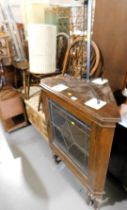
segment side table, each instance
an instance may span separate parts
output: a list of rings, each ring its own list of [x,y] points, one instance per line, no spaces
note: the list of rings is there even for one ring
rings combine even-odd
[[[19,128],[21,128],[27,125],[28,124],[27,119],[27,118],[24,106],[23,101],[20,94],[16,91],[15,92],[12,88],[8,87],[7,89],[2,90],[0,97],[0,115],[1,121],[4,127],[5,131],[10,132],[11,132]]]
[[[27,60],[22,60],[24,61],[16,61],[12,63],[14,64],[12,64],[15,69],[15,85],[17,88],[17,71],[21,71],[23,80],[23,87],[24,93],[24,97],[27,98],[27,86],[26,81],[27,73],[29,68],[29,64]]]

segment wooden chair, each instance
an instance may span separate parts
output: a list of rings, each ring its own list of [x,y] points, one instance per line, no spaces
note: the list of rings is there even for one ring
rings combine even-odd
[[[67,34],[63,32],[59,33],[57,35],[57,48],[56,63],[56,67],[58,72],[61,73],[61,72],[63,68],[64,60],[66,53],[67,50],[69,45],[69,38],[68,34]]]
[[[71,45],[68,49],[65,57],[64,64],[62,72],[64,74],[66,73],[71,75],[75,77],[86,77],[86,72],[87,54],[87,40],[83,37],[79,37],[81,38],[76,39]],[[91,50],[90,67],[90,77],[92,77],[94,75],[98,68],[100,60],[100,53],[98,48],[94,41],[92,41],[91,44]]]
[[[33,84],[37,85],[38,87],[38,83],[39,85],[41,79],[47,77],[53,76],[57,74],[61,73],[62,69],[63,69],[63,65],[65,56],[69,43],[69,36],[65,33],[58,33],[56,39],[57,39],[57,43],[56,58],[56,71],[54,73],[40,74],[34,74],[30,72],[29,71],[28,80],[28,99],[30,95],[30,90],[31,82],[33,79]]]
[[[86,52],[87,48],[87,40],[83,38],[85,37],[79,37],[81,38],[77,38],[69,47],[66,52],[64,61],[63,62],[63,68],[62,73],[63,75],[66,73],[72,76],[77,77],[85,77],[86,75],[86,66],[87,56]],[[98,48],[94,41],[92,41],[91,44],[91,54],[90,77],[92,77],[94,75],[98,68],[100,61],[100,53]],[[38,110],[40,110],[40,106],[43,102],[42,96],[40,95]]]

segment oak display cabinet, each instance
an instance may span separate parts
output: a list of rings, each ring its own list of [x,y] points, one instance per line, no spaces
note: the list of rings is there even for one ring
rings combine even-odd
[[[60,158],[87,189],[88,195],[88,203],[93,205],[94,209],[99,209],[102,199],[104,192],[104,188],[110,155],[115,127],[117,122],[119,121],[119,111],[114,99],[113,95],[108,83],[102,86],[94,84],[85,80],[80,80],[68,77],[58,76],[56,77],[44,79],[41,85],[42,89],[41,96],[43,103],[44,110],[46,114],[47,123],[49,136],[49,143],[51,148],[54,155]],[[84,103],[90,99],[90,98],[95,97],[95,93],[98,98],[107,102],[107,104],[100,109],[96,110],[85,105]],[[62,91],[53,88],[60,84],[67,86],[68,88]],[[76,100],[73,100],[73,97],[76,97]]]

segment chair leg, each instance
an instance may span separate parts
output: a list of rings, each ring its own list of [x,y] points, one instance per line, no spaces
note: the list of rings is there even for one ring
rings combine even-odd
[[[24,95],[26,99],[27,97],[27,89],[26,85],[27,87],[26,80],[26,70],[27,72],[26,68],[25,71],[24,69],[22,73],[23,79],[23,85]]]
[[[28,73],[27,84],[27,92],[26,90],[27,94],[26,92],[27,97],[26,95],[27,99],[29,99],[30,93],[30,73]]]

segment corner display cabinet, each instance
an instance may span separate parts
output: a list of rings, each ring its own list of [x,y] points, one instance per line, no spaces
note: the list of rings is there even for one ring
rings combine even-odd
[[[79,80],[68,76],[60,76],[55,77],[43,79],[41,86],[42,90],[41,94],[43,105],[44,110],[46,114],[48,131],[49,135],[49,140],[50,146],[55,157],[59,157],[67,166],[86,188],[88,193],[88,203],[93,205],[94,209],[98,210],[104,193],[104,188],[106,176],[112,144],[113,139],[114,131],[116,124],[119,120],[119,111],[114,99],[113,95],[108,83],[107,83],[102,86],[94,84],[83,79]],[[105,106],[98,110],[96,110],[85,105],[84,103],[96,95],[97,98],[107,102]],[[66,87],[65,89],[61,89],[62,85]]]

